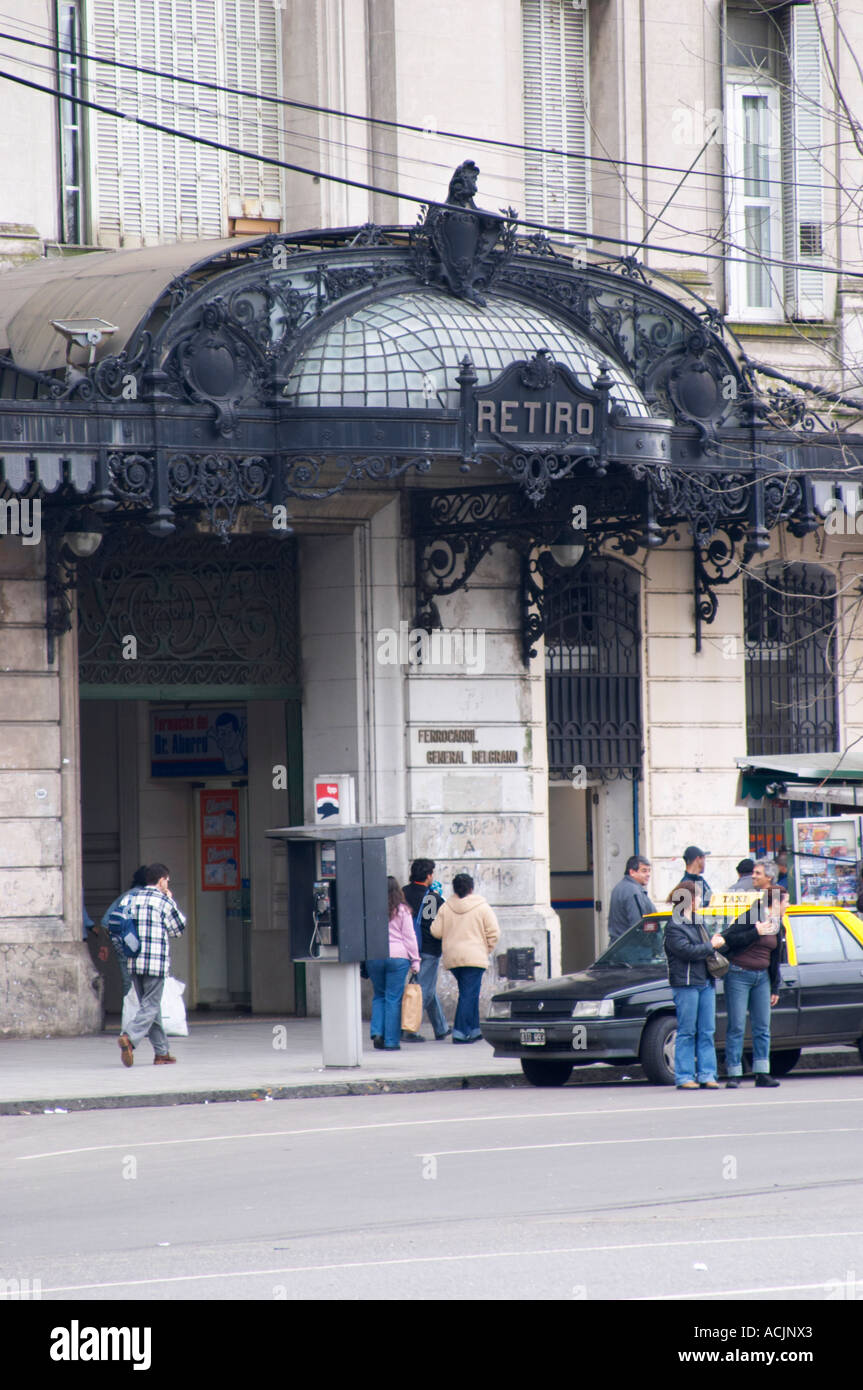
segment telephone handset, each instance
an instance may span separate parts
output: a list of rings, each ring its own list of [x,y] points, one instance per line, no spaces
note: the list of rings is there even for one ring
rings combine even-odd
[[[314,881],[312,889],[312,913],[314,928],[310,948],[310,956],[319,954],[321,946],[332,946],[336,944],[336,924],[335,881],[331,879],[321,879]]]

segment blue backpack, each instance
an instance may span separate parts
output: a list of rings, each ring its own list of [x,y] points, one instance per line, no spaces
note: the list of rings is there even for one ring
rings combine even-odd
[[[141,943],[137,931],[137,923],[135,918],[129,910],[129,901],[132,894],[125,894],[103,921],[111,935],[121,947],[125,957],[135,957],[140,953]]]

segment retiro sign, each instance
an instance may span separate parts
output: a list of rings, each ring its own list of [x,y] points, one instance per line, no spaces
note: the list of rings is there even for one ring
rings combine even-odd
[[[473,427],[477,444],[496,442],[509,448],[521,441],[537,444],[546,442],[571,450],[597,443],[607,414],[607,389],[592,390],[581,386],[569,368],[552,360],[545,349],[540,349],[531,361],[513,363],[491,384],[474,388],[472,393],[474,406]]]

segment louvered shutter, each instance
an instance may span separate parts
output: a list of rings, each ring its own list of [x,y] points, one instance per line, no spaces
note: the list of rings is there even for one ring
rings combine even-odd
[[[816,18],[811,4],[788,6],[779,18],[784,50],[782,58],[782,138],[784,258],[789,261],[817,266],[823,264],[823,145],[821,127],[821,48]],[[789,317],[804,319],[822,319],[826,313],[825,276],[817,270],[788,268],[784,272],[785,310]]]
[[[279,94],[277,9],[254,0],[91,0],[88,50],[176,75],[176,79],[158,78],[90,62],[96,101],[210,139],[279,157],[279,116],[275,108],[187,84],[182,77],[247,87],[267,95]],[[267,200],[261,214],[280,215],[279,170],[94,112],[90,124],[94,234],[101,244],[134,245],[223,236],[227,230],[227,193]]]
[[[273,97],[280,95],[278,8],[272,4],[262,4],[257,0],[224,0],[224,85]],[[276,167],[229,154],[226,158],[226,170],[229,216],[281,217],[281,171]],[[284,112],[274,104],[228,94],[225,99],[227,142],[249,151],[277,159],[281,157],[279,127],[284,118]]]
[[[525,157],[525,206],[527,219],[577,231],[588,231],[590,216],[590,172],[584,157],[588,152],[587,9],[574,7],[572,0],[522,0],[525,145],[529,147]],[[561,155],[530,153],[540,148],[561,150]]]

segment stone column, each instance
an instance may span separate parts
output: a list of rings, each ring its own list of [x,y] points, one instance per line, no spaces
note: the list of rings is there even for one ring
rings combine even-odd
[[[101,1022],[98,976],[82,938],[76,642],[73,633],[60,640],[54,667],[47,664],[45,624],[44,546],[25,544],[20,536],[0,536],[0,1031],[12,1036],[71,1035],[99,1030]]]

